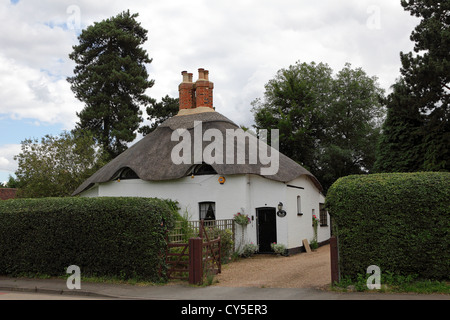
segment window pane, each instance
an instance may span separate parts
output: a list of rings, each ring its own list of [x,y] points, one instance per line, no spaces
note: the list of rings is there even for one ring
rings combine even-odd
[[[327,211],[325,209],[325,205],[322,203],[319,204],[320,212],[320,225],[322,226],[326,226],[328,224],[327,221]]]
[[[215,220],[215,203],[213,202],[202,202],[200,203],[199,204],[199,211],[200,215],[199,219],[202,220]]]

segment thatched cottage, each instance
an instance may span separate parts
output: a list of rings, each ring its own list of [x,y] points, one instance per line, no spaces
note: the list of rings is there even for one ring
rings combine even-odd
[[[208,71],[199,68],[199,79],[193,82],[191,73],[183,72],[183,80],[179,87],[180,110],[177,115],[167,120],[156,129],[110,162],[85,181],[73,194],[89,197],[116,196],[156,197],[178,201],[183,212],[187,212],[191,220],[210,219],[232,219],[237,212],[249,215],[250,223],[246,227],[245,241],[258,244],[261,252],[269,252],[271,242],[283,243],[292,252],[301,249],[303,239],[311,240],[314,235],[312,219],[315,215],[320,221],[317,234],[319,242],[327,241],[330,236],[330,222],[328,214],[323,208],[324,198],[319,181],[309,172],[294,161],[270,147],[263,141],[242,130],[232,121],[213,109],[213,83],[209,81]]]

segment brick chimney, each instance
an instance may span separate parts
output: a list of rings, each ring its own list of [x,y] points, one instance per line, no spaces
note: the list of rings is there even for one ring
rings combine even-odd
[[[182,73],[183,79],[182,83],[179,86],[179,108],[180,110],[184,109],[188,109],[195,108],[194,104],[195,102],[195,97],[194,84],[192,81],[192,73],[188,73],[187,71],[183,71]]]
[[[209,71],[202,68],[198,69],[198,80],[193,84],[193,74],[186,71],[182,71],[183,80],[179,87],[179,107],[180,111],[184,109],[194,109],[198,107],[207,107],[213,109],[213,90],[214,86],[212,82],[209,81]]]
[[[196,107],[206,107],[213,108],[213,83],[209,81],[209,71],[202,68],[198,69],[199,77],[195,84],[196,98]]]

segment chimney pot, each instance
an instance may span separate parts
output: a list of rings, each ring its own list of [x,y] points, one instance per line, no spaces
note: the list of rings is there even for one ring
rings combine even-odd
[[[199,68],[198,70],[199,76],[199,80],[202,79],[202,80],[205,79],[204,76],[204,70],[203,68]]]
[[[188,75],[187,71],[182,71],[182,73],[181,73],[183,77],[183,82],[189,82]]]

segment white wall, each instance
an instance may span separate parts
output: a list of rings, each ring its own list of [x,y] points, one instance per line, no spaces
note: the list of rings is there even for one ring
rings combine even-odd
[[[222,186],[218,181],[219,175],[201,175],[203,176],[187,177],[178,180],[160,181],[145,181],[138,179],[115,181],[100,184],[99,189],[98,196],[120,196],[153,197],[175,200],[179,202],[181,215],[187,210],[190,220],[199,220],[199,202],[211,201],[216,203],[216,219],[225,219],[232,218],[233,214],[237,213],[241,207],[245,205],[245,176],[232,176],[226,177],[226,181]]]
[[[301,246],[303,239],[307,239],[309,243],[313,239],[314,233],[312,222],[313,209],[316,217],[320,218],[319,203],[325,203],[325,198],[319,191],[308,177],[302,176],[286,184],[304,188],[303,189],[287,187],[286,196],[286,206],[287,216],[289,219],[288,230],[289,238],[288,247],[291,248]],[[328,214],[328,226],[318,226],[318,243],[330,239],[330,219]],[[298,215],[297,204],[297,197],[300,196],[301,212],[304,215]]]
[[[319,217],[319,203],[324,202],[324,198],[310,180],[306,177],[301,177],[290,182],[288,184],[305,188],[301,189],[288,187],[283,183],[271,180],[255,175],[235,175],[225,176],[226,180],[223,185],[218,182],[219,175],[202,175],[204,176],[186,177],[181,179],[168,181],[144,181],[139,179],[115,181],[100,184],[82,193],[82,196],[123,196],[154,197],[178,201],[181,208],[180,213],[187,212],[190,220],[199,220],[199,202],[211,201],[216,203],[216,219],[230,219],[238,212],[249,215],[253,220],[246,228],[244,243],[257,243],[257,225],[256,208],[265,207],[272,207],[277,208],[278,203],[282,202],[287,213],[285,217],[276,217],[277,233],[277,243],[283,243],[289,248],[302,247],[302,239],[311,240],[313,236],[312,217],[312,211],[314,207],[316,216]],[[329,227],[319,227],[319,242],[329,239]],[[301,195],[303,216],[297,216],[297,195]],[[236,236],[236,248],[239,247],[241,236],[241,228],[237,225]]]

